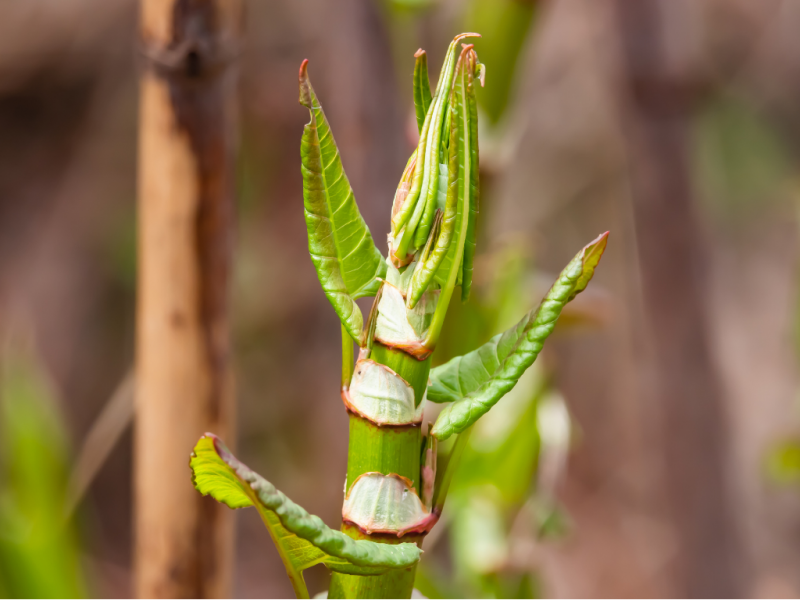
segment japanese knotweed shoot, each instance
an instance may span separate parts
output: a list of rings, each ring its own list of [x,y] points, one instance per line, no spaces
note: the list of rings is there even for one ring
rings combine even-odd
[[[480,348],[431,371],[430,364],[455,287],[461,286],[461,300],[467,300],[471,286],[479,189],[479,166],[476,82],[484,83],[485,71],[472,45],[458,43],[477,34],[460,34],[450,43],[434,94],[430,91],[426,52],[415,53],[414,102],[420,138],[403,171],[390,211],[391,229],[386,257],[379,251],[359,211],[328,122],[309,79],[307,60],[299,68],[300,101],[311,113],[301,141],[304,210],[311,258],[323,289],[342,324],[342,396],[350,419],[350,436],[342,515],[342,532],[333,531],[291,501],[233,457],[210,433],[197,444],[191,462],[196,488],[233,508],[255,505],[271,533],[298,595],[308,597],[301,570],[322,562],[333,572],[328,598],[409,598],[422,539],[437,522],[472,424],[510,390],[536,358],[566,303],[587,286],[606,246],[607,232],[585,247],[563,271],[539,307],[524,317],[515,327],[495,337]],[[421,426],[426,400],[448,404],[423,439]],[[442,472],[437,474],[437,442],[459,433]],[[355,300],[367,296],[375,296],[366,324]],[[361,346],[357,362],[354,358],[353,339]]]

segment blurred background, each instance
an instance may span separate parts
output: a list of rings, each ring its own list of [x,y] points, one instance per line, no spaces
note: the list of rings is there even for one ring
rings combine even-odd
[[[481,423],[441,525],[428,540],[417,586],[429,597],[720,596],[798,597],[800,586],[800,413],[798,409],[798,211],[800,203],[800,3],[784,0],[248,0],[239,89],[238,217],[231,313],[238,406],[238,456],[297,502],[332,526],[339,522],[347,443],[347,416],[338,397],[340,329],[310,263],[302,211],[299,140],[309,114],[297,103],[297,68],[305,57],[363,214],[382,250],[394,191],[416,138],[411,79],[416,48],[426,48],[434,86],[447,43],[460,30],[483,33],[475,48],[487,68],[486,88],[480,91],[482,199],[474,299],[453,311],[438,362],[472,349],[525,314],[572,256],[599,233],[611,230],[609,248],[588,291],[573,304],[528,378]],[[131,596],[131,393],[136,287],[137,10],[135,0],[13,0],[0,3],[0,596]],[[237,511],[236,597],[284,597],[293,594],[277,554],[255,511]],[[327,589],[327,574],[320,566],[306,573],[312,594]]]

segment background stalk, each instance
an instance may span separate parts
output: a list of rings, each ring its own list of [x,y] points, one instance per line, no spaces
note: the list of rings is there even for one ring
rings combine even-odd
[[[367,472],[396,473],[413,481],[417,493],[421,493],[420,478],[421,426],[380,427],[369,421],[355,415],[350,415],[350,432],[348,456],[347,491],[359,475]],[[408,569],[391,571],[383,575],[367,577],[333,573],[328,598],[410,598],[413,589],[416,567]],[[376,362],[392,369],[414,388],[417,406],[421,402],[427,385],[430,368],[430,358],[420,361],[401,350],[390,348],[375,341],[370,358]],[[399,538],[393,535],[382,534],[368,535],[352,524],[344,523],[341,530],[354,539],[368,539],[382,543],[421,542],[423,535],[409,534]]]
[[[230,61],[236,55],[242,17],[240,0],[141,0],[141,43],[145,60],[140,90],[139,187],[139,283],[138,287],[134,498],[135,502],[135,592],[140,597],[229,597],[233,534],[231,513],[223,506],[195,492],[188,474],[189,450],[205,431],[215,431],[230,441],[233,409],[232,376],[230,371],[227,305],[234,206],[235,80]]]

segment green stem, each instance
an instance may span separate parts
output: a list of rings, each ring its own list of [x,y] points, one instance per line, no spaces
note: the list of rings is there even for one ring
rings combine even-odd
[[[306,599],[310,599],[310,595],[307,588],[302,572],[288,573],[296,598],[305,600]]]
[[[394,570],[378,576],[364,576],[348,575],[337,573],[333,574],[327,598],[367,598],[371,599],[390,598],[410,598],[414,585],[416,567],[406,569]],[[344,525],[341,530],[356,540],[365,539],[392,544],[408,542],[421,544],[423,535],[408,535],[401,538],[386,535],[380,538],[365,534],[356,527],[351,525]]]
[[[420,470],[421,442],[421,426],[379,426],[356,415],[350,415],[350,433],[346,489],[348,490],[357,477],[366,472],[396,473],[412,481],[418,493],[421,493]],[[368,577],[333,573],[328,598],[409,598],[413,589],[415,568],[411,568]],[[427,387],[430,368],[430,359],[420,361],[401,350],[393,349],[375,342],[369,358],[392,369],[414,388],[416,403],[420,403]],[[400,538],[386,534],[370,535],[364,533],[351,524],[343,523],[342,531],[354,539],[369,539],[383,543],[421,542],[423,536],[410,534]]]

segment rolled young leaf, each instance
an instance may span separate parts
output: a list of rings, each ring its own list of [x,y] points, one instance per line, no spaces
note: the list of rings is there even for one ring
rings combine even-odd
[[[255,506],[260,514],[271,535],[299,597],[308,597],[301,571],[321,562],[333,571],[350,574],[375,575],[394,569],[405,569],[417,563],[420,555],[420,549],[414,544],[387,545],[365,540],[356,541],[341,532],[328,528],[320,518],[309,514],[290,500],[270,483],[236,459],[215,435],[208,433],[198,441],[190,460],[194,484],[197,490],[232,508]]]
[[[443,67],[436,93],[431,110],[433,114],[431,126],[431,134],[428,139],[428,151],[426,155],[426,179],[423,183],[423,188],[419,203],[425,202],[421,220],[415,230],[414,244],[417,248],[424,244],[430,231],[437,202],[439,181],[438,170],[440,163],[440,150],[447,139],[442,137],[445,132],[451,93],[456,77],[456,66],[458,53],[457,42],[467,37],[481,37],[477,34],[461,34],[453,40],[448,50],[448,56]]]
[[[414,55],[416,59],[414,73],[414,100],[416,117],[420,134],[422,131],[425,118],[432,101],[432,97],[428,73],[427,56],[426,52],[420,48]]]
[[[469,196],[468,228],[462,264],[462,301],[466,302],[469,298],[471,288],[476,239],[476,225],[479,208],[479,158],[477,102],[475,92],[474,79],[479,68],[477,61],[477,56],[474,52],[469,54],[470,66],[470,75],[467,82],[467,97],[469,114],[470,160],[471,166],[469,188]],[[481,87],[485,81],[481,77]]]
[[[458,141],[458,163],[459,167],[457,177],[459,204],[458,212],[464,217],[458,220],[457,231],[458,238],[451,246],[453,252],[446,279],[442,285],[439,303],[431,321],[429,329],[422,346],[428,352],[432,352],[437,344],[455,285],[461,278],[463,271],[461,267],[468,229],[469,193],[468,189],[471,181],[470,146],[468,103],[466,98],[467,88],[467,81],[473,74],[469,69],[461,68],[452,92],[461,96],[459,101],[450,105],[452,110],[461,106],[460,114],[455,116],[462,121],[456,131],[460,133],[452,138]],[[462,51],[458,61],[465,66],[474,52],[472,44],[462,44]],[[437,270],[437,274],[444,270],[450,252]],[[450,180],[453,181],[452,173]]]
[[[403,259],[412,247],[412,242],[417,241],[416,247],[423,245],[431,227],[437,199],[439,154],[445,112],[444,108],[448,102],[455,67],[458,41],[466,37],[480,37],[479,34],[465,33],[457,35],[449,46],[432,102],[425,119],[417,150],[417,164],[409,193],[403,208],[393,219],[393,230],[398,231],[405,226],[404,234],[397,247],[394,251],[398,259]]]
[[[350,336],[358,342],[364,319],[354,299],[375,294],[379,285],[378,277],[384,277],[386,266],[359,211],[352,189],[343,168],[338,149],[325,116],[308,78],[307,60],[302,63],[299,74],[300,103],[309,109],[311,120],[305,127],[301,144],[304,208],[311,257],[324,291]]]
[[[456,433],[464,431],[512,389],[523,373],[536,359],[546,339],[552,332],[564,305],[587,286],[606,246],[608,231],[581,250],[562,272],[539,306],[528,314],[514,327],[496,336],[476,350],[432,370],[430,376],[431,384],[428,390],[428,399],[434,402],[454,402],[441,412],[431,432],[441,441]]]
[[[418,263],[414,271],[408,291],[407,306],[413,308],[430,284],[446,256],[455,254],[453,241],[455,232],[460,230],[462,215],[461,207],[463,197],[462,192],[466,191],[467,187],[462,180],[464,176],[464,169],[459,168],[461,158],[465,156],[463,150],[463,137],[469,134],[463,130],[462,112],[468,108],[462,105],[462,101],[465,96],[460,90],[463,85],[461,73],[465,66],[460,59],[456,68],[453,90],[450,96],[450,135],[448,169],[447,167],[448,178],[444,216],[442,221],[441,232],[435,241],[432,252]]]

